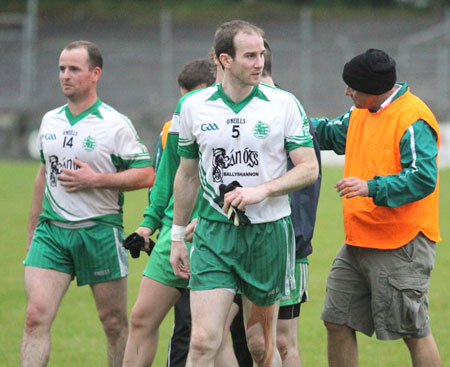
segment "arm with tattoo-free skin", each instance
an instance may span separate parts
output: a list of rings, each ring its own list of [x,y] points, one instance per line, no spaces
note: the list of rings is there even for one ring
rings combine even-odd
[[[32,202],[27,229],[27,251],[29,250],[36,226],[40,215],[42,211],[42,203],[44,194],[45,186],[45,165],[41,163],[35,180],[34,187]]]
[[[318,176],[318,162],[313,148],[307,147],[300,147],[289,152],[290,157],[295,167],[288,171],[283,176],[254,187],[239,187],[227,193],[225,196],[223,211],[227,213],[230,205],[243,211],[247,205],[259,203],[268,197],[280,196],[308,186],[314,183]]]
[[[155,177],[153,167],[132,168],[122,171],[114,173],[102,173],[94,171],[88,164],[79,160],[75,159],[75,164],[80,168],[76,170],[62,168],[62,174],[58,175],[58,179],[63,187],[65,187],[67,192],[70,193],[92,188],[97,189],[106,189],[122,191],[130,191],[152,186]]]
[[[198,165],[198,159],[190,159],[181,157],[179,166],[175,177],[174,186],[174,213],[173,224],[180,226],[187,226],[196,201],[199,186]],[[172,246],[170,258],[170,262],[175,274],[180,277],[186,279],[190,276],[189,260],[186,246],[184,241],[172,241]]]

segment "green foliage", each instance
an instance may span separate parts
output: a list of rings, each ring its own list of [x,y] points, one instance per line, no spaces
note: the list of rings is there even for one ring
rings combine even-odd
[[[26,301],[23,286],[23,270],[22,261],[25,256],[26,229],[34,179],[38,166],[36,162],[0,161],[0,200],[2,207],[0,214],[1,277],[0,282],[0,366],[10,367],[19,365],[19,353],[25,313]],[[332,186],[342,175],[342,168],[325,167],[314,240],[314,252],[310,257],[310,280],[309,289],[310,301],[301,307],[299,343],[304,366],[326,366],[326,332],[320,320],[320,314],[324,298],[326,279],[333,259],[343,240],[341,200]],[[106,343],[89,287],[78,287],[71,285],[59,311],[52,330],[52,350],[50,366],[60,366],[81,367],[106,365]],[[436,266],[432,276],[430,290],[430,314],[433,332],[440,349],[443,365],[450,360],[450,320],[447,316],[450,305],[447,284],[450,274],[450,252],[448,248],[450,235],[450,170],[441,170],[441,194],[440,203],[442,242],[438,246]],[[358,335],[360,365],[369,367],[388,366],[410,366],[408,351],[402,341],[384,342]],[[125,194],[125,226],[127,234],[136,229],[140,222],[147,200],[146,189]],[[147,258],[142,256],[138,259],[130,259],[128,307],[130,311],[136,299],[142,272]],[[165,366],[167,347],[173,324],[173,316],[171,312],[162,325],[158,352],[154,366]]]
[[[319,12],[326,12],[328,18],[332,9],[335,16],[353,9],[364,12],[371,11],[376,6],[377,12],[381,8],[391,11],[398,9],[414,9],[413,4],[391,0],[340,0],[336,1],[324,0],[186,0],[83,0],[37,0],[38,6],[40,21],[58,22],[77,21],[100,21],[114,24],[115,22],[127,23],[131,25],[142,25],[157,24],[161,10],[166,9],[170,10],[174,21],[185,23],[212,23],[217,24],[225,19],[246,19],[254,22],[272,19],[278,17],[285,21],[296,19],[301,8],[306,6],[315,8]],[[14,12],[25,13],[28,0],[1,0],[0,5],[0,12]],[[442,8],[447,0],[429,0],[428,10],[434,8]],[[426,9],[420,8],[419,10],[422,14]]]

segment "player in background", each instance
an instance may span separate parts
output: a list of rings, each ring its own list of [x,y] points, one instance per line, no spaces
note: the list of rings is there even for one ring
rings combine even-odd
[[[103,58],[97,46],[89,41],[75,41],[65,47],[59,56],[59,76],[62,92],[68,103],[45,114],[39,132],[39,142],[42,162],[35,181],[33,197],[28,226],[27,256],[24,262],[27,303],[25,326],[21,350],[21,367],[46,366],[50,355],[50,330],[60,304],[72,280],[76,277],[78,286],[90,285],[96,305],[108,341],[108,364],[112,367],[121,366],[128,333],[127,310],[127,254],[122,245],[123,237],[122,212],[123,192],[152,186],[154,175],[147,149],[142,143],[129,119],[104,103],[97,97],[97,86],[102,74]]]
[[[230,21],[217,28],[215,39],[215,52],[224,70],[223,83],[190,95],[180,102],[173,120],[174,127],[176,119],[180,131],[178,152],[181,158],[174,185],[174,223],[172,227],[172,244],[171,263],[175,274],[185,279],[190,278],[192,321],[193,325],[187,366],[212,366],[223,337],[222,331],[237,288],[242,291],[245,323],[250,352],[258,366],[281,366],[281,360],[275,346],[275,332],[279,300],[295,286],[294,276],[295,258],[288,193],[310,185],[317,179],[318,169],[306,116],[300,104],[291,94],[259,83],[264,65],[263,31],[246,21]],[[195,201],[200,181],[202,195],[199,206],[199,216],[190,258],[184,240],[185,232]],[[287,173],[287,151],[296,166]],[[225,194],[219,189],[220,183],[235,188]],[[243,187],[238,187],[233,180],[239,180]],[[247,218],[251,224],[241,226]],[[223,197],[223,207],[218,204]],[[227,218],[235,216],[232,222]]]

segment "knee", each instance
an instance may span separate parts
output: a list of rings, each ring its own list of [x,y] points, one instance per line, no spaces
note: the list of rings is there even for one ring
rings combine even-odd
[[[149,322],[147,315],[147,314],[142,308],[134,306],[132,310],[130,318],[130,325],[132,329],[140,329],[146,326],[148,326]]]
[[[207,330],[198,328],[192,331],[190,343],[190,354],[194,356],[210,355],[215,354],[219,348],[222,340],[222,334],[220,333],[208,332]]]
[[[122,332],[128,328],[128,322],[127,318],[126,313],[119,310],[113,310],[109,311],[100,313],[99,317],[102,324],[105,332],[108,337],[118,337]]]
[[[25,328],[25,333],[30,333],[40,327],[50,327],[51,321],[51,317],[46,315],[46,308],[35,304],[29,304],[26,309]]]
[[[276,342],[278,351],[282,360],[284,360],[288,354],[289,350],[289,344],[286,335],[281,334],[277,334]]]
[[[269,345],[266,345],[266,340],[264,336],[265,335],[253,335],[248,338],[247,342],[248,344],[248,348],[255,362],[260,362],[264,360],[268,351],[270,347]]]

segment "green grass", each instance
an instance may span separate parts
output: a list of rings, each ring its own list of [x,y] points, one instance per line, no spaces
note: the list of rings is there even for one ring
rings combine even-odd
[[[34,178],[37,171],[38,162],[0,161],[0,201],[2,209],[0,213],[0,244],[1,248],[0,267],[0,366],[17,366],[19,362],[19,352],[26,304],[23,283],[23,270],[22,261],[25,256],[26,228]],[[326,332],[319,318],[324,297],[326,278],[333,259],[343,240],[341,205],[340,200],[332,185],[342,176],[342,169],[326,167],[324,171],[324,177],[314,241],[314,252],[310,259],[310,282],[309,287],[310,301],[302,307],[300,319],[300,348],[304,365],[317,367],[326,366]],[[50,366],[68,366],[73,367],[106,366],[105,338],[98,319],[89,287],[78,287],[71,285],[59,311],[52,330],[52,350]],[[450,366],[450,301],[447,283],[450,276],[449,228],[450,218],[450,170],[442,170],[441,175],[441,196],[440,203],[442,243],[438,246],[438,255],[430,286],[430,314],[433,332],[441,352],[442,366]],[[360,365],[369,367],[388,366],[410,366],[408,353],[402,341],[382,342],[375,339],[358,336]],[[127,234],[137,228],[146,205],[147,195],[145,190],[126,194],[125,213],[125,226]],[[130,258],[129,293],[128,301],[130,310],[136,298],[142,271],[145,265],[146,256],[136,260]],[[159,349],[154,366],[165,366],[167,346],[174,317],[170,313],[161,328]]]

